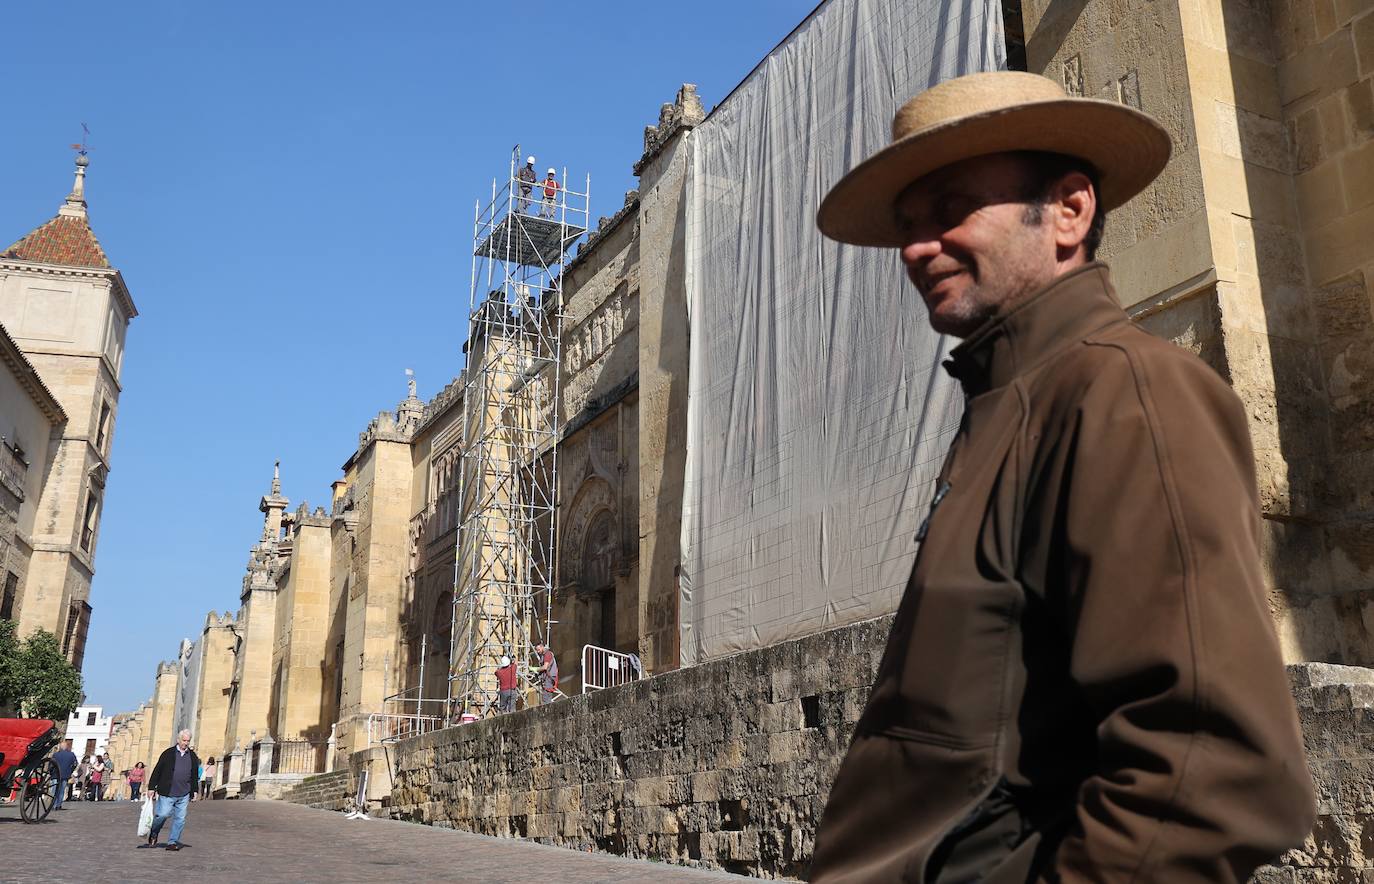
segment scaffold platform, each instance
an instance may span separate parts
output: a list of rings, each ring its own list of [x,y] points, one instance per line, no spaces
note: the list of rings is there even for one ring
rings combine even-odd
[[[463,449],[458,478],[460,506],[456,548],[446,719],[453,724],[499,713],[499,671],[514,663],[522,686],[533,688],[538,646],[551,644],[557,510],[560,371],[561,365],[563,269],[574,246],[588,231],[590,178],[578,190],[564,168],[553,198],[545,202],[542,186],[529,197],[518,174],[523,154],[518,144],[512,149],[506,177],[493,181],[490,202],[474,204],[473,258],[461,436]]]
[[[552,219],[542,218],[519,213],[508,214],[491,229],[491,233],[479,245],[474,254],[478,257],[528,266],[549,267],[559,263],[570,245],[586,232],[586,228]]]

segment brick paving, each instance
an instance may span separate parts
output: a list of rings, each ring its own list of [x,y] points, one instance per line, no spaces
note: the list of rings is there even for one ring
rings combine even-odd
[[[389,820],[347,821],[342,814],[270,801],[210,801],[190,804],[181,852],[137,848],[138,805],[129,802],[71,803],[41,824],[23,824],[17,808],[0,808],[0,880],[19,882],[115,880],[125,882],[197,881],[312,882],[432,881],[517,882],[678,882],[743,881],[740,876],[576,851],[516,840],[495,838]]]

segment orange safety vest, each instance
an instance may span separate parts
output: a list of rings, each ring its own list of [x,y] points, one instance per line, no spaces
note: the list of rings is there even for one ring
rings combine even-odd
[[[558,189],[558,184],[556,180],[552,178],[547,178],[543,183],[543,187],[544,195],[549,198],[553,198],[556,194]]]

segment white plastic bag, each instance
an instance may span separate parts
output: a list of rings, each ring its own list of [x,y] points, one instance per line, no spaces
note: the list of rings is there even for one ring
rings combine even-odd
[[[147,837],[151,830],[154,818],[154,811],[153,802],[150,797],[145,796],[140,814],[138,826],[138,837]]]

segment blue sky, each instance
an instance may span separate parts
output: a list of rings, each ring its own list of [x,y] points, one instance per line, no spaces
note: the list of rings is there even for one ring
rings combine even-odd
[[[235,610],[248,548],[261,531],[256,506],[280,457],[285,495],[321,506],[369,418],[405,396],[405,368],[413,368],[425,399],[458,374],[465,335],[473,204],[504,169],[516,141],[547,164],[592,177],[592,216],[614,214],[631,188],[644,130],[683,82],[695,82],[709,110],[814,7],[814,0],[551,3],[186,3],[181,0],[142,0],[132,3],[69,2],[20,5],[5,12],[0,79],[8,85],[8,118],[0,137],[0,249],[54,215],[72,182],[72,150],[85,121],[92,132],[87,194],[93,228],[142,311],[130,331],[92,601],[94,610],[85,667],[87,701],[125,712],[150,695],[156,661],[174,656],[179,638],[196,636],[209,610]]]

